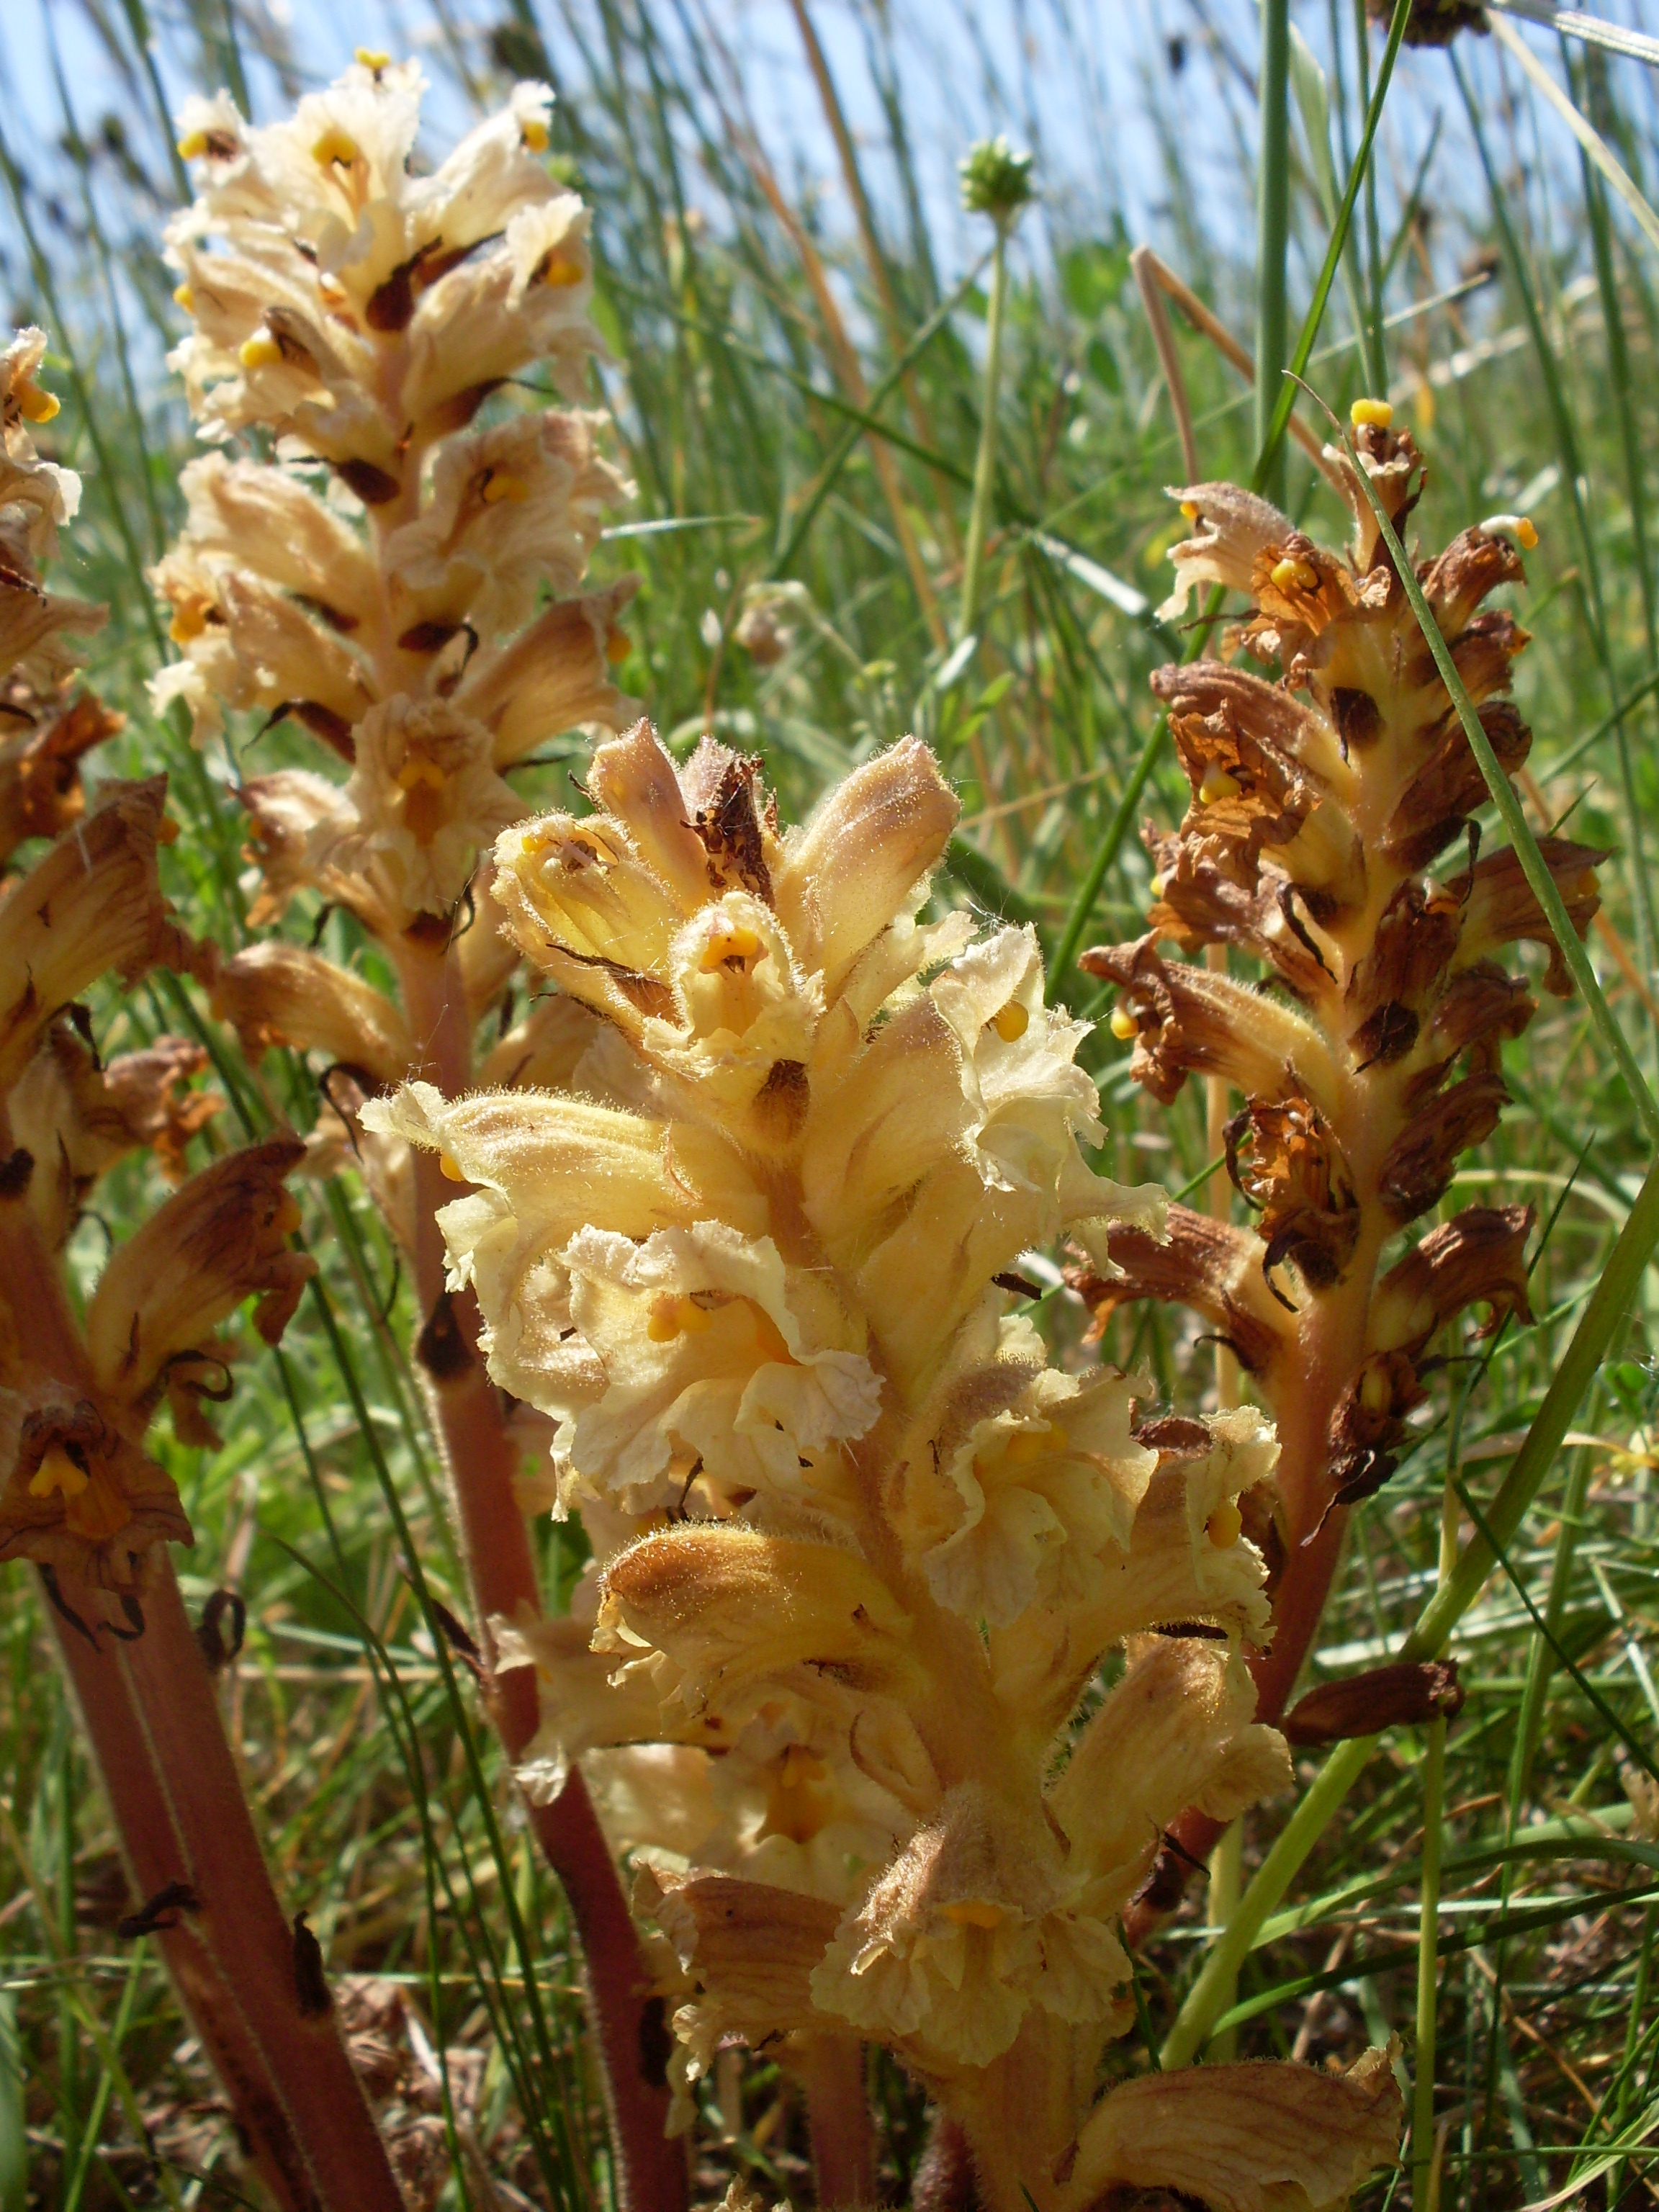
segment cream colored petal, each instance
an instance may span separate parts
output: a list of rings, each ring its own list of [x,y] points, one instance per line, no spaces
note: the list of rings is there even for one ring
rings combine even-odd
[[[710,876],[708,849],[691,824],[690,812],[672,760],[648,721],[641,720],[623,734],[596,747],[585,781],[596,808],[614,817],[624,828],[636,852],[687,916],[708,900],[717,889]]]
[[[721,1875],[676,1875],[647,1868],[635,1885],[635,1911],[655,1921],[670,1940],[699,1995],[675,2017],[676,2031],[693,2049],[695,2071],[705,2071],[722,2036],[732,2036],[755,2049],[776,2035],[802,2031],[833,2032],[836,2023],[820,2014],[811,1998],[810,1977],[836,1926],[835,1906],[813,1898]]]
[[[1294,526],[1285,515],[1261,497],[1227,483],[1209,483],[1170,491],[1197,525],[1193,537],[1174,546],[1170,556],[1176,568],[1176,587],[1158,611],[1164,621],[1177,619],[1186,610],[1192,591],[1200,583],[1218,583],[1235,591],[1250,590],[1255,557],[1269,545],[1281,544],[1293,534]]]
[[[1216,2212],[1335,2212],[1377,2166],[1394,2162],[1400,2142],[1403,2104],[1387,2051],[1372,2049],[1340,2075],[1275,2061],[1207,2065],[1140,2077],[1121,2085],[1102,2099],[1082,2130],[1079,2155],[1063,2196],[1066,2212],[1079,2212],[1112,2186],[1176,2191]]]
[[[388,1087],[402,1079],[416,1054],[400,1011],[374,986],[317,954],[276,939],[246,947],[220,968],[212,991],[212,1011],[235,1028],[246,1050],[254,1058],[276,1045],[325,1054],[331,1063],[358,1068]]]
[[[509,766],[561,735],[580,729],[620,730],[636,719],[641,703],[622,692],[611,678],[617,658],[626,658],[629,644],[620,617],[638,589],[638,578],[627,575],[604,590],[556,602],[509,643],[477,654],[454,697],[456,708],[482,721],[492,731],[497,767]]]

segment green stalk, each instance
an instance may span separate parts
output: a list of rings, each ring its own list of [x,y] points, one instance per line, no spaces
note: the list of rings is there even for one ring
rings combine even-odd
[[[1365,181],[1365,256],[1369,315],[1363,334],[1363,346],[1371,390],[1380,396],[1387,392],[1387,367],[1382,306],[1384,275],[1374,172],[1367,168]],[[1352,0],[1362,102],[1370,106],[1369,32],[1366,0]]]
[[[964,550],[958,638],[964,639],[976,629],[982,586],[983,554],[994,492],[1003,337],[1006,313],[1007,223],[998,220],[991,266],[984,394],[975,468],[972,499]]]
[[[1480,1591],[1498,1559],[1494,1544],[1507,1546],[1536,1496],[1659,1240],[1659,1161],[1650,1170],[1512,1466],[1486,1515],[1396,1655],[1401,1661],[1424,1661],[1437,1655]],[[1375,1736],[1346,1741],[1336,1747],[1248,1887],[1226,1932],[1212,1950],[1177,2015],[1161,2052],[1164,2067],[1190,2063],[1222,2014],[1224,1992],[1364,1766],[1377,1740]]]
[[[1413,2200],[1415,2212],[1434,2212],[1438,2191],[1433,2169],[1436,2029],[1438,1996],[1437,1960],[1441,1852],[1447,1723],[1443,1718],[1430,1723],[1425,1730],[1422,1849],[1412,2136]]]
[[[1261,64],[1260,79],[1260,143],[1257,184],[1258,226],[1255,335],[1255,441],[1259,456],[1260,489],[1277,504],[1284,502],[1285,472],[1281,453],[1272,444],[1273,425],[1288,353],[1286,273],[1289,217],[1289,82],[1291,52],[1288,0],[1262,0]]]

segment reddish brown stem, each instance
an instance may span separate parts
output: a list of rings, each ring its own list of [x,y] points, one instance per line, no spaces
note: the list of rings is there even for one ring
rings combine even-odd
[[[874,2205],[878,2198],[875,2141],[866,2091],[863,2045],[844,2038],[802,2038],[803,2048],[793,2063],[805,2087],[811,2152],[820,2207],[823,2209]]]
[[[532,1828],[565,1891],[584,1959],[590,2014],[597,2029],[623,2212],[679,2212],[687,2197],[686,2166],[680,2148],[666,2137],[669,2099],[663,2072],[661,2005],[651,1994],[628,1903],[583,1779],[575,1767],[556,1801],[528,1808]],[[427,1362],[431,1393],[448,1464],[454,1510],[484,1649],[493,1660],[492,1619],[540,1614],[539,1587],[526,1520],[513,1488],[519,1454],[503,1428],[498,1399],[477,1352],[478,1315],[469,1291],[450,1299],[447,1357]],[[428,1058],[416,1073],[437,1082],[452,1097],[466,1091],[471,1079],[471,1032],[458,963],[411,950],[402,964],[406,1015]],[[444,1294],[444,1258],[435,1209],[454,1194],[434,1155],[416,1154],[416,1286],[423,1311],[430,1316]],[[535,1733],[539,1721],[536,1676],[522,1667],[494,1677],[490,1713],[510,1759],[517,1759]]]
[[[403,2212],[403,2199],[332,2016],[305,2018],[300,2008],[291,1932],[271,1886],[204,1662],[184,1609],[169,1556],[158,1547],[142,1588],[143,1632],[123,1644],[104,1629],[105,1597],[64,1574],[51,1616],[139,1901],[183,1881],[200,1905],[156,1933],[182,2003],[228,2092],[255,2158],[286,2212]],[[23,1353],[67,1385],[89,1385],[82,1350],[55,1273],[20,1204],[0,1207],[0,1267],[33,1291],[12,1307]]]
[[[187,1884],[200,1909],[181,1912],[157,1937],[185,2008],[233,2100],[238,2119],[282,2205],[317,2212],[403,2212],[403,2199],[333,2017],[302,2014],[295,1978],[293,1932],[275,1896],[218,1714],[210,1680],[187,1619],[169,1558],[157,1553],[143,1590],[144,1632],[128,1644],[83,1635],[54,1610],[55,1626],[138,1897],[150,1898],[173,1882]],[[100,1618],[100,1598],[66,1578],[60,1586],[65,1602],[88,1622]]]

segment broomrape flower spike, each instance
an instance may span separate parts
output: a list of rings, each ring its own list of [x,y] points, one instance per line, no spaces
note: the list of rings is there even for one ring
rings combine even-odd
[[[153,574],[182,657],[154,680],[155,705],[184,701],[200,742],[234,710],[301,727],[349,772],[343,785],[278,771],[246,795],[266,884],[258,910],[273,917],[301,884],[346,907],[383,940],[447,933],[482,848],[522,810],[505,773],[547,739],[580,726],[619,727],[630,710],[613,679],[628,643],[617,624],[632,581],[582,596],[577,590],[607,506],[627,489],[596,449],[599,417],[575,410],[516,411],[476,428],[485,404],[538,363],[574,398],[595,351],[587,210],[548,173],[548,89],[523,83],[428,177],[409,173],[423,86],[418,68],[366,50],[332,88],[303,99],[289,120],[252,129],[224,95],[185,104],[180,150],[202,170],[198,195],[167,232],[190,331],[172,356],[211,451],[184,471],[187,526]],[[270,462],[222,450],[253,430],[270,438]]]
[[[1195,530],[1174,550],[1176,613],[1197,583],[1218,583],[1248,599],[1219,659],[1161,671],[1153,678],[1194,801],[1178,830],[1145,831],[1158,878],[1146,936],[1084,955],[1083,966],[1121,988],[1112,1031],[1133,1045],[1132,1073],[1166,1103],[1194,1072],[1222,1077],[1243,1095],[1225,1140],[1230,1176],[1259,1218],[1255,1234],[1172,1206],[1164,1243],[1127,1229],[1109,1240],[1115,1278],[1079,1266],[1073,1276],[1102,1322],[1119,1304],[1148,1296],[1191,1305],[1228,1340],[1279,1424],[1284,1579],[1274,1593],[1280,1636],[1257,1672],[1267,1713],[1278,1717],[1317,1624],[1343,1510],[1389,1480],[1425,1393],[1431,1340],[1470,1306],[1484,1306],[1487,1335],[1511,1314],[1528,1319],[1525,1250],[1529,1209],[1466,1207],[1379,1273],[1383,1246],[1439,1203],[1466,1150],[1492,1132],[1506,1102],[1500,1054],[1536,1011],[1529,987],[1496,957],[1516,941],[1544,948],[1543,988],[1565,994],[1567,969],[1513,851],[1482,854],[1474,817],[1488,793],[1347,454],[1326,448],[1353,508],[1354,535],[1342,555],[1316,543],[1260,497],[1221,483],[1174,493]],[[1500,514],[1465,531],[1417,573],[1501,764],[1511,772],[1527,757],[1531,734],[1504,694],[1528,635],[1487,597],[1523,576],[1519,551],[1537,539],[1525,518]],[[1425,466],[1385,402],[1362,398],[1352,409],[1353,452],[1396,529],[1419,499]],[[1581,935],[1596,910],[1600,851],[1551,836],[1540,847]],[[1220,945],[1259,963],[1281,988],[1275,997],[1170,953]],[[1201,1853],[1201,1822],[1182,1838]]]
[[[921,915],[958,810],[925,747],[907,738],[851,775],[803,827],[785,830],[752,762],[709,740],[679,769],[643,724],[597,749],[585,783],[594,812],[543,815],[496,841],[495,889],[514,942],[563,995],[555,1082],[451,1099],[419,1082],[362,1109],[368,1132],[420,1146],[469,1188],[440,1212],[453,1291],[476,1291],[490,1376],[553,1424],[545,1497],[584,1521],[594,1554],[567,1620],[497,1623],[497,1666],[537,1680],[541,1723],[522,1765],[532,1797],[582,1767],[617,1851],[629,1856],[678,2043],[679,2120],[724,2040],[799,2057],[875,2039],[898,2052],[969,2132],[982,2201],[1000,2212],[1081,2212],[1116,2182],[1176,2189],[1227,2209],[1293,2182],[1313,2206],[1335,2205],[1394,2145],[1399,2100],[1382,2053],[1339,2078],[1294,2068],[1213,2068],[1093,2094],[1104,2051],[1133,2021],[1129,1966],[1115,1929],[1176,1809],[1195,1800],[1225,1818],[1290,1782],[1284,1740],[1258,1723],[1241,1639],[1266,1634],[1265,1562],[1242,1530],[1271,1491],[1278,1447],[1259,1413],[1137,1427],[1144,1379],[1061,1370],[999,1282],[1026,1249],[1070,1233],[1106,1264],[1114,1235],[1163,1236],[1163,1194],[1107,1181],[1083,1157],[1103,1135],[1093,1084],[1074,1061],[1084,1026],[1046,1006],[1034,933]],[[1079,1710],[1106,1651],[1127,1646],[1125,1677],[1085,1723]],[[1151,1632],[1200,1623],[1218,1640]]]

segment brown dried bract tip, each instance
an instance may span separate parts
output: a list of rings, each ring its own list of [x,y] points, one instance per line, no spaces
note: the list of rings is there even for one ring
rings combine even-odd
[[[1287,1741],[1299,1747],[1319,1747],[1342,1740],[1376,1734],[1389,1727],[1422,1725],[1437,1719],[1452,1720],[1462,1709],[1466,1695],[1457,1679],[1457,1662],[1452,1660],[1389,1665],[1318,1686],[1298,1700],[1280,1725]]]

